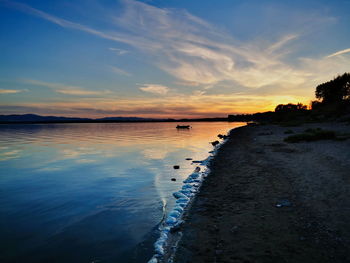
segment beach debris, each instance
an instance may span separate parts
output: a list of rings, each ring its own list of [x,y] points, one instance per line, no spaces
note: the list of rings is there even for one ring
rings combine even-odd
[[[275,206],[278,208],[285,207],[291,207],[292,205],[292,203],[287,199],[282,199],[278,201]]]
[[[171,178],[171,181],[176,181],[176,178]]]
[[[174,165],[173,168],[175,169],[179,169],[181,167],[178,165]]]
[[[220,143],[220,142],[216,140],[216,141],[211,142],[211,143],[214,147]]]
[[[191,158],[186,158],[186,160],[194,160]]]

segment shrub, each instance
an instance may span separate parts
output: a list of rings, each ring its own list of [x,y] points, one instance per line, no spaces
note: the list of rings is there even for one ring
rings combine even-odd
[[[317,128],[319,129],[309,129],[304,133],[289,136],[283,140],[286,142],[293,143],[304,141],[309,142],[311,141],[324,140],[336,139],[336,134],[334,131],[330,131],[324,130]]]

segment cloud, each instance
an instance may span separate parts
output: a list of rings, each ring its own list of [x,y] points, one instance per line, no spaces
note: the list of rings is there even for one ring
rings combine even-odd
[[[26,91],[24,90],[9,89],[8,89],[0,89],[0,94],[13,94],[18,93]]]
[[[2,148],[4,149],[0,149],[0,161],[6,161],[11,159],[15,159],[20,157],[22,151],[20,150],[15,150],[7,151],[7,149]]]
[[[176,78],[179,82],[192,83],[208,87],[213,87],[221,82],[230,82],[234,85],[239,85],[246,88],[260,88],[268,86],[274,86],[278,89],[302,85],[306,87],[312,83],[308,82],[319,73],[307,63],[302,65],[302,57],[297,64],[298,58],[294,58],[295,64],[286,61],[291,59],[286,56],[294,52],[290,45],[302,36],[303,32],[290,32],[281,34],[279,39],[266,39],[262,41],[257,40],[243,43],[236,40],[228,33],[215,27],[202,19],[193,15],[182,9],[159,8],[146,3],[130,0],[123,0],[124,10],[119,14],[112,16],[110,23],[115,30],[104,31],[54,16],[21,3],[5,1],[8,5],[51,22],[60,26],[85,32],[98,37],[130,45],[152,58],[152,62],[161,69]],[[296,17],[297,25],[307,24],[315,27],[319,24],[334,23],[334,18],[315,13],[308,14],[304,19],[300,14]],[[337,63],[333,63],[335,67],[326,76],[338,74],[340,69]],[[125,75],[131,74],[115,67],[115,73]],[[329,55],[327,58],[343,54],[349,50],[345,50]],[[109,49],[124,55],[126,51],[114,48]],[[322,58],[313,61],[324,65]]]
[[[58,93],[70,95],[79,96],[93,95],[97,95],[106,94],[106,91],[98,92],[100,91],[91,91],[79,89],[70,89],[66,88],[68,89],[60,89],[54,90]]]
[[[110,67],[112,68],[112,71],[118,74],[126,76],[131,76],[132,74],[124,70],[114,66]]]
[[[145,92],[154,93],[152,94],[166,95],[169,91],[170,89],[168,87],[160,85],[154,84],[143,84],[139,89]]]
[[[14,8],[26,13],[39,17],[64,28],[69,28],[81,31],[102,38],[114,41],[128,44],[132,45],[138,42],[141,44],[142,42],[140,37],[133,37],[127,38],[125,34],[115,32],[111,33],[111,32],[106,33],[102,31],[91,28],[91,27],[74,22],[55,16],[34,8],[28,5],[19,2],[4,0],[0,1],[10,7]]]
[[[194,87],[198,87],[200,84],[197,82],[192,82],[186,81],[188,82],[184,81],[178,81],[174,83],[181,86]]]
[[[331,54],[326,57],[328,58],[336,56],[343,54],[348,53],[350,52],[350,48],[342,50],[341,50]]]
[[[2,2],[9,6],[17,9],[21,11],[41,18],[51,22],[65,28],[70,28],[86,32],[100,37],[109,39],[113,39],[113,38],[97,30],[95,30],[84,25],[78,24],[80,23],[75,23],[65,19],[60,18],[42,11],[31,7],[28,5],[21,3],[13,1],[2,0]]]
[[[44,87],[52,89],[81,89],[80,87],[67,85],[59,83],[55,83],[42,81],[38,80],[30,79],[21,79],[20,81],[26,84],[38,86]]]
[[[140,112],[147,116],[177,116],[181,115],[206,116],[222,116],[222,112],[232,113],[261,111],[273,109],[275,103],[306,102],[312,98],[315,85],[323,82],[342,72],[348,71],[349,57],[339,55],[347,53],[349,49],[342,50],[329,55],[321,54],[312,58],[298,55],[302,44],[313,48],[317,46],[307,38],[314,29],[321,30],[324,26],[336,22],[333,18],[311,12],[308,16],[298,13],[297,25],[294,30],[281,31],[276,38],[269,35],[244,41],[238,41],[230,33],[220,29],[182,9],[159,8],[142,2],[123,0],[124,9],[109,17],[108,30],[97,29],[54,16],[21,3],[6,1],[7,4],[25,12],[39,17],[62,27],[81,31],[105,39],[125,44],[137,50],[144,55],[149,57],[149,61],[168,74],[176,78],[175,83],[196,88],[192,95],[176,94],[176,99],[169,95],[169,88],[158,84],[145,84],[138,88],[143,91],[166,96],[166,100],[144,99],[133,98],[121,100],[108,99],[77,103],[70,102],[51,105],[61,111],[64,106],[67,113],[76,115],[88,112],[92,115],[111,114],[136,115]],[[60,84],[40,82],[36,85],[48,86],[57,91],[84,90],[79,87],[67,86]],[[50,108],[49,105],[38,104],[16,106],[32,108],[38,111]],[[231,93],[221,94],[220,86],[231,86]],[[131,74],[114,66],[113,72],[127,76]],[[109,49],[121,55],[125,53],[117,48]],[[303,30],[301,25],[308,25],[307,34]],[[289,24],[294,22],[292,15],[287,19]],[[213,89],[217,94],[207,94]],[[264,92],[268,92],[268,98],[264,98]]]
[[[108,90],[97,91],[87,90],[77,86],[72,86],[59,83],[46,82],[38,80],[27,79],[23,79],[25,80],[22,80],[23,83],[32,85],[44,87],[51,89],[58,93],[69,95],[78,96],[87,96],[98,95],[109,94],[112,92]]]
[[[298,38],[299,36],[296,34],[290,34],[292,35],[287,35],[282,37],[280,40],[268,47],[267,51],[268,53],[272,53],[277,50],[283,47],[284,46],[289,42]]]
[[[117,54],[118,55],[123,55],[129,53],[129,51],[117,48],[109,48],[109,50],[110,50]]]

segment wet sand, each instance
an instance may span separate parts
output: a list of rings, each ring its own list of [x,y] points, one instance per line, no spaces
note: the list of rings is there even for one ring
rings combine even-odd
[[[178,246],[174,262],[180,263],[189,262],[233,262],[237,263],[260,262],[350,262],[350,140],[342,141],[330,140],[289,144],[282,141],[287,135],[284,131],[291,130],[295,133],[302,132],[306,129],[319,127],[340,132],[350,132],[350,125],[335,123],[324,123],[322,124],[308,124],[298,127],[282,127],[274,125],[252,126],[241,127],[232,131],[229,139],[221,148],[211,164],[211,173],[204,183],[185,218],[186,222],[182,230],[183,236]]]

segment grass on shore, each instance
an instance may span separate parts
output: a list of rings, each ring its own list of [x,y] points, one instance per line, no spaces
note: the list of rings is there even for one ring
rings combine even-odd
[[[337,139],[337,135],[334,131],[324,130],[320,128],[315,128],[317,129],[306,129],[304,133],[292,135],[284,139],[285,142],[294,143],[304,141],[308,142],[312,141],[325,140]]]

